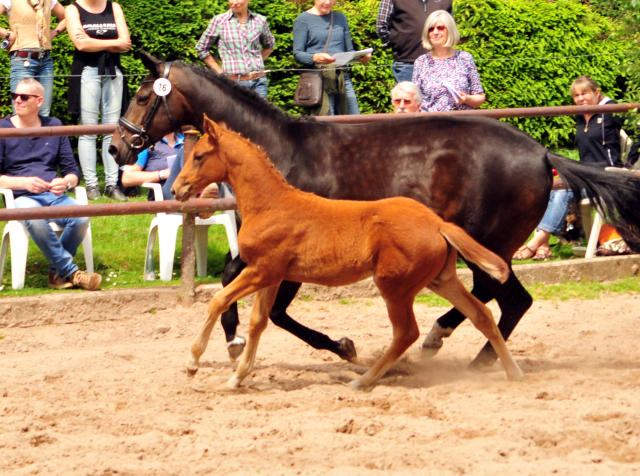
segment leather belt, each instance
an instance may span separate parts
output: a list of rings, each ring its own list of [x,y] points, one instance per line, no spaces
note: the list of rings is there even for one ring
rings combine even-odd
[[[255,71],[248,74],[243,75],[235,74],[226,74],[229,78],[235,81],[255,80],[261,77],[263,77],[267,75],[266,71]]]
[[[20,50],[10,52],[10,56],[15,56],[25,58],[37,59],[41,59],[46,57],[50,55],[50,51],[34,51]]]

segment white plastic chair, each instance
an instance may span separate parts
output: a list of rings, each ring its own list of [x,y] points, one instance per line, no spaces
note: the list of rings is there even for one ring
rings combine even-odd
[[[151,223],[149,232],[145,258],[145,275],[153,271],[153,251],[156,239],[159,236],[160,280],[165,281],[170,281],[172,276],[178,228],[183,225],[183,214],[174,214],[158,213]],[[219,215],[215,215],[207,219],[196,218],[196,229],[195,244],[197,271],[197,277],[206,277],[208,246],[207,247],[208,230],[211,225],[221,225],[225,227],[231,255],[235,258],[239,253],[235,215],[234,210],[229,210]],[[152,189],[155,197],[155,201],[163,201],[162,186],[158,183],[143,183],[142,187]]]
[[[593,258],[596,252],[599,237],[602,226],[604,222],[603,217],[599,212],[595,212],[595,216],[592,221],[592,208],[588,199],[584,199],[580,202],[581,206],[582,223],[585,233],[589,238],[587,248],[585,254],[585,258]],[[632,141],[623,129],[620,133],[621,157],[623,161],[629,148],[631,147]],[[637,172],[638,162],[632,170],[615,167],[606,167],[604,171],[627,174]]]
[[[30,237],[26,226],[18,221],[10,221],[5,225],[2,237],[2,242],[0,252],[0,283],[4,275],[4,271],[9,243],[11,246],[11,263],[12,289],[24,289],[29,239]],[[90,223],[82,243],[87,272],[94,273],[94,268],[91,225]],[[9,189],[0,189],[0,193],[4,196],[7,210],[15,208],[15,204],[13,191]],[[85,187],[75,187],[76,202],[80,205],[88,205],[88,201]],[[53,222],[48,223],[53,230],[59,236],[62,232],[64,228],[59,226]]]

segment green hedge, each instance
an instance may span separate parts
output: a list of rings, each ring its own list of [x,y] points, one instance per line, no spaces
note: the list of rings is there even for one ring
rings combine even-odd
[[[624,57],[608,54],[626,51],[627,45],[618,39],[615,25],[605,17],[574,0],[457,0],[454,13],[463,38],[461,48],[474,54],[487,95],[486,108],[499,108],[566,105],[573,104],[567,90],[570,84],[579,74],[591,74],[611,97],[621,97],[626,84],[622,66]],[[176,52],[187,61],[196,61],[195,44],[212,16],[228,9],[227,0],[121,0],[131,32],[134,51],[143,48],[159,57]],[[343,2],[335,8],[348,16],[355,48],[374,47],[374,57],[367,66],[356,65],[351,73],[363,113],[388,112],[391,108],[388,93],[394,82],[390,66],[393,60],[389,50],[383,50],[375,32],[375,23],[379,0],[355,0]],[[291,69],[299,67],[292,55],[292,24],[298,14],[311,6],[311,2],[295,2],[283,0],[252,0],[250,9],[266,16],[277,41],[276,49],[265,65],[269,69]],[[549,147],[570,145],[575,125],[571,117],[514,119],[510,121]],[[291,105],[298,74],[289,70],[270,73],[269,98],[272,103],[294,114],[302,113]],[[73,47],[67,35],[63,34],[53,42],[56,75],[69,74]],[[71,119],[66,109],[68,78],[60,77],[56,80],[52,114],[68,123]],[[0,114],[10,114],[9,81],[5,78],[0,84]],[[144,68],[131,52],[123,57],[123,64],[128,74],[143,73]],[[0,57],[0,76],[9,76],[9,56],[3,53]],[[524,59],[591,55],[602,56],[546,60]],[[130,78],[131,92],[135,94],[140,78]]]

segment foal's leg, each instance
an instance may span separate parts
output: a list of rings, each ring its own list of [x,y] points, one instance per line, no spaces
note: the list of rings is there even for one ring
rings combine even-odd
[[[357,389],[365,389],[375,384],[403,354],[419,337],[419,331],[413,311],[413,296],[403,298],[399,300],[389,296],[381,290],[386,303],[393,330],[393,339],[390,346],[381,358],[360,378],[349,383],[350,386]]]
[[[187,369],[190,375],[194,375],[198,371],[199,359],[207,347],[211,332],[219,315],[228,308],[230,304],[245,296],[264,288],[266,284],[260,280],[255,268],[245,268],[239,276],[228,286],[217,292],[212,299],[208,307],[207,316],[206,320],[199,334],[194,341],[191,348],[191,357],[187,365]]]
[[[260,337],[268,323],[268,314],[273,304],[278,289],[277,285],[260,290],[256,295],[250,321],[248,343],[245,351],[241,356],[235,373],[228,382],[228,386],[233,389],[238,388],[243,380],[249,373],[253,366]]]
[[[302,284],[288,281],[283,281],[280,285],[275,302],[269,316],[274,324],[286,330],[316,349],[324,350],[328,350],[338,355],[341,359],[353,362],[357,361],[357,354],[355,346],[352,340],[344,337],[338,341],[334,341],[326,335],[304,326],[290,317],[286,311]]]
[[[506,371],[508,379],[514,381],[522,380],[524,376],[508,349],[502,336],[496,325],[491,312],[486,306],[465,289],[455,273],[455,259],[452,264],[453,268],[451,273],[449,262],[439,277],[426,287],[448,300],[459,310],[486,336],[500,358]]]

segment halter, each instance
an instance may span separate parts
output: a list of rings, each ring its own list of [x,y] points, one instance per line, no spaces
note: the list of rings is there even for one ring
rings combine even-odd
[[[147,130],[151,123],[160,105],[161,100],[163,102],[170,122],[173,130],[177,132],[167,101],[167,96],[159,96],[157,94],[142,128],[122,116],[117,123],[117,129],[128,148],[136,150],[143,149],[149,149],[153,151],[154,143],[151,143]],[[166,62],[162,78],[167,79],[171,68],[172,62]],[[129,143],[124,134],[123,127],[133,134]],[[145,80],[142,84],[155,82],[155,80]]]

